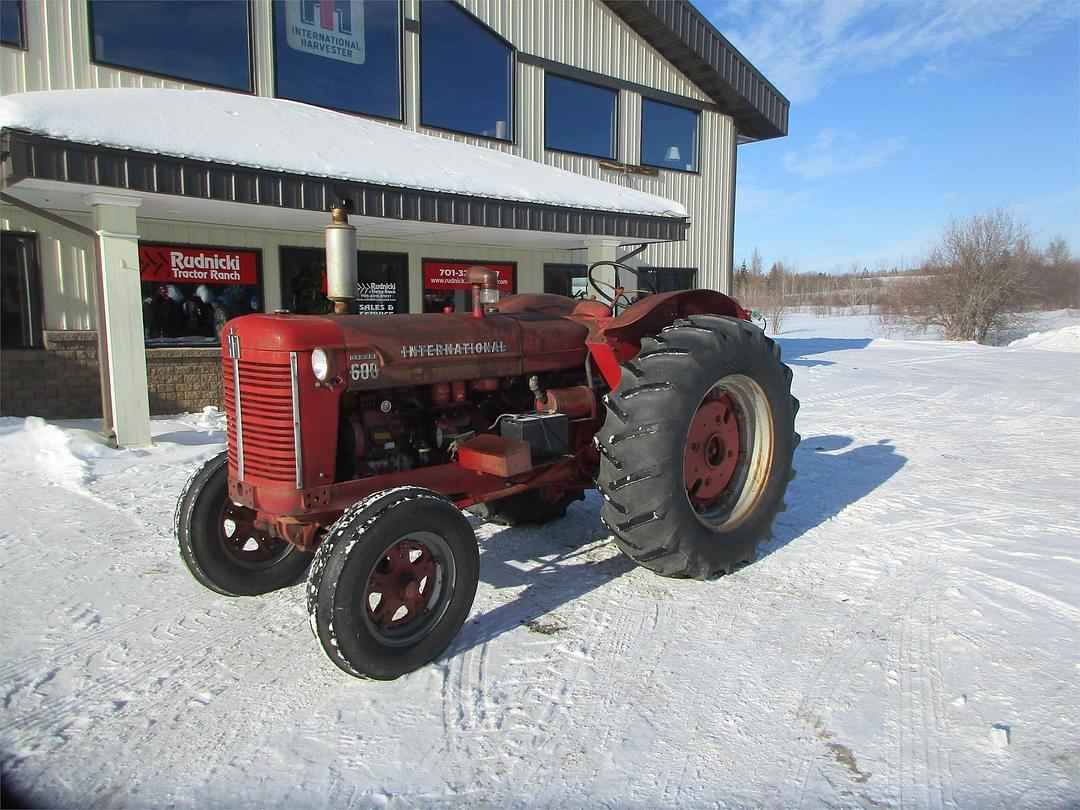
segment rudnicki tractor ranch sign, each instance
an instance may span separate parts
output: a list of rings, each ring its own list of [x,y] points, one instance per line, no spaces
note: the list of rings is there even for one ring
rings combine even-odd
[[[141,245],[140,250],[140,275],[142,282],[171,283],[235,284],[250,285],[257,283],[258,256],[256,252],[166,245]]]

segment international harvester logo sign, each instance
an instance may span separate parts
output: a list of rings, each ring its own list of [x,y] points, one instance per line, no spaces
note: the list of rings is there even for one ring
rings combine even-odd
[[[366,59],[364,39],[364,0],[288,0],[285,4],[287,44],[292,49],[322,57],[357,64],[364,64]]]

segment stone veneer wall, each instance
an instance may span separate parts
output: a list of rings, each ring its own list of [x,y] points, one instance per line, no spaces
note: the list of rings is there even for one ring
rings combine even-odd
[[[49,419],[68,418],[100,418],[102,414],[96,332],[51,331],[45,333],[45,348],[38,350],[3,350],[0,354],[0,416],[38,416]],[[153,348],[146,351],[150,406],[153,415],[201,411],[207,404],[223,408],[221,353],[217,347],[194,348]]]

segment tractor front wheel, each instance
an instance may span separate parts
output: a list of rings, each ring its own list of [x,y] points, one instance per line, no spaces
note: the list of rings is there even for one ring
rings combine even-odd
[[[798,437],[793,428],[798,402],[790,395],[791,371],[781,362],[779,347],[754,325],[736,318],[698,314],[665,328],[659,336],[643,338],[639,355],[624,365],[620,384],[605,398],[607,417],[596,442],[602,454],[597,482],[605,501],[600,514],[622,550],[639,564],[665,576],[703,578],[730,571],[738,564],[751,561],[759,542],[770,537],[772,521],[782,508]]]
[[[472,606],[479,579],[479,554],[473,530],[458,508],[437,493],[417,487],[402,487],[375,494],[355,504],[336,522],[317,552],[308,580],[307,606],[313,631],[330,659],[341,669],[356,677],[390,680],[422,667],[442,653],[458,634]]]
[[[314,555],[256,528],[254,524],[255,511],[232,502],[228,497],[228,472],[227,453],[223,452],[207,461],[189,480],[179,500],[175,516],[175,530],[182,559],[195,579],[209,589],[227,596],[250,596],[263,594],[295,583],[302,577]]]

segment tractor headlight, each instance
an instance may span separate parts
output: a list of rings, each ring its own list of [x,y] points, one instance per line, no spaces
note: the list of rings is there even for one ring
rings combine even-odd
[[[325,349],[321,348],[317,348],[312,351],[311,358],[311,363],[312,371],[316,379],[321,382],[326,382],[331,377],[333,369],[331,357]]]

